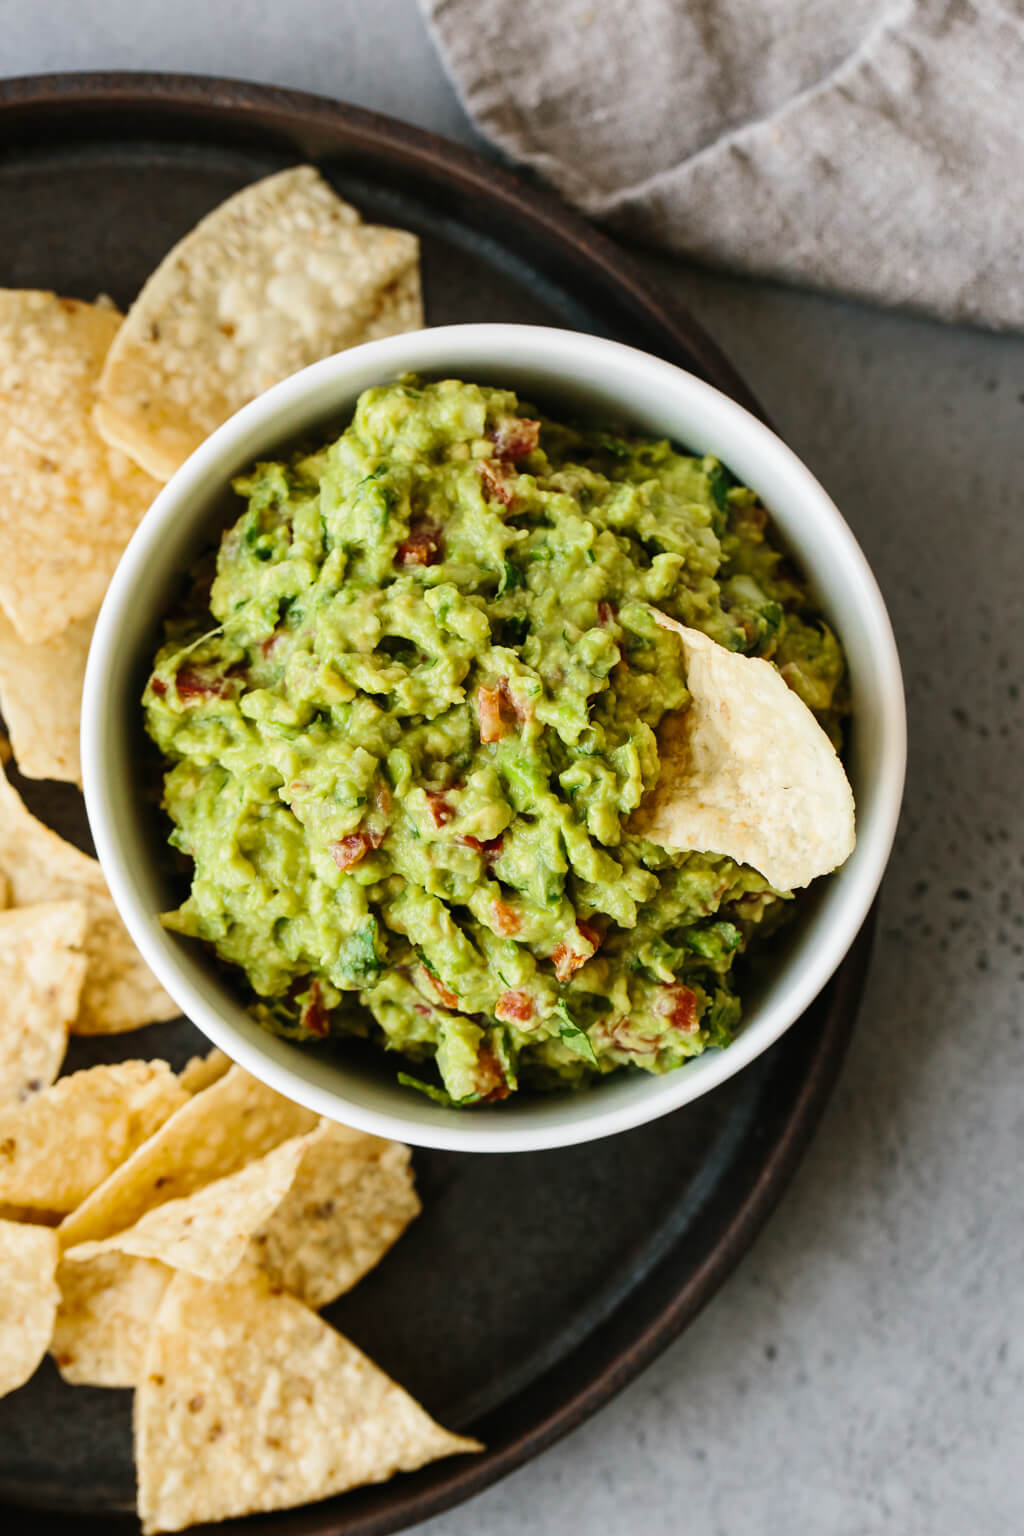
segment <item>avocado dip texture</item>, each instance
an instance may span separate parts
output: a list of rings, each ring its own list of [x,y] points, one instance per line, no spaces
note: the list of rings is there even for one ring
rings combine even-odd
[[[506,391],[458,381],[404,381],[366,390],[338,440],[283,462],[260,463],[233,483],[242,509],[171,620],[143,698],[147,728],[167,763],[163,803],[191,872],[191,892],[166,925],[211,945],[222,961],[244,972],[252,1011],[273,1031],[300,1039],[361,1035],[402,1054],[402,1080],[456,1105],[499,1099],[518,1088],[577,1087],[626,1065],[660,1074],[731,1038],[742,1014],[733,971],[739,955],[776,925],[792,898],[750,867],[713,853],[669,852],[630,830],[630,817],[659,779],[658,725],[688,705],[684,653],[653,607],[733,651],[769,659],[837,744],[846,702],[840,646],[774,539],[765,508],[713,458],[689,458],[666,443],[547,421]]]

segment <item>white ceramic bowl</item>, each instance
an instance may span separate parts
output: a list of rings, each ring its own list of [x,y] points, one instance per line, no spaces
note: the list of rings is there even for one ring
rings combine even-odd
[[[805,1010],[837,968],[869,910],[890,852],[901,799],[905,758],[905,716],[898,656],[883,600],[860,549],[838,511],[809,471],[771,431],[727,397],[676,367],[611,341],[555,329],[481,324],[432,329],[377,341],[325,360],[284,381],[238,413],[195,452],[154,500],[115,573],[95,630],[85,684],[81,741],[86,801],[96,847],[117,907],[144,957],[175,1000],[200,1029],[257,1077],[319,1113],[376,1133],[422,1145],[467,1151],[533,1150],[586,1141],[637,1126],[684,1105],[730,1077],[773,1043]],[[523,1098],[468,1111],[444,1109],[395,1083],[393,1057],[378,1074],[327,1063],[316,1052],[268,1034],[252,1020],[198,945],[164,931],[157,915],[169,903],[161,867],[165,830],[153,808],[152,783],[140,771],[141,693],[157,643],[161,619],[194,558],[220,534],[231,477],[256,458],[271,456],[296,436],[341,430],[361,390],[410,371],[510,386],[550,410],[624,420],[644,434],[667,436],[696,453],[712,452],[763,498],[845,645],[852,680],[853,722],[846,761],[857,801],[858,843],[846,866],[806,894],[769,977],[747,998],[744,1029],[728,1050],[709,1052],[665,1077],[620,1074],[579,1095]]]

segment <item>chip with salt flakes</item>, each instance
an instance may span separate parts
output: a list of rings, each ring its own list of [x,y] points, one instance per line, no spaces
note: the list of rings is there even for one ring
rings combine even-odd
[[[854,849],[855,819],[853,795],[839,757],[812,713],[768,661],[730,652],[699,631],[687,628],[655,609],[656,622],[680,637],[691,701],[687,708],[666,718],[659,731],[660,777],[652,794],[633,816],[632,830],[670,850],[723,854],[758,871],[779,891],[798,889],[841,865]]]
[[[106,1251],[85,1262],[61,1263],[56,1276],[61,1298],[49,1349],[62,1376],[68,1383],[116,1388],[133,1387],[138,1379],[150,1329],[173,1271],[159,1262]]]
[[[69,901],[37,904],[0,912],[0,1103],[23,1100],[55,1080],[66,1050],[69,1023],[77,1016],[87,960],[81,949],[89,917],[83,902]]]
[[[166,1062],[133,1060],[92,1067],[63,1078],[23,1102],[0,1107],[0,1202],[48,1211],[71,1211],[95,1189],[180,1106],[187,1096]]]
[[[139,1511],[146,1536],[203,1522],[300,1505],[452,1455],[480,1450],[479,1442],[449,1433],[433,1421],[409,1395],[316,1314],[288,1295],[274,1294],[256,1279],[210,1283],[179,1273],[168,1286],[155,1321],[136,1394],[134,1419]]]
[[[30,1378],[48,1349],[53,1331],[59,1296],[55,1275],[58,1251],[56,1233],[45,1227],[19,1224],[0,1220],[0,1396],[13,1391]]]
[[[60,1227],[63,1250],[104,1238],[132,1227],[149,1210],[193,1193],[216,1180],[237,1171],[284,1141],[316,1128],[317,1116],[263,1086],[237,1066],[204,1091],[188,1098],[166,1123],[75,1210]],[[179,1094],[185,1092],[176,1081]]]
[[[0,611],[0,708],[10,734],[19,771],[26,777],[81,783],[79,730],[84,672],[95,619],[94,613],[72,623],[58,635],[36,644],[27,644],[10,621]]]
[[[223,1279],[240,1264],[252,1235],[259,1230],[287,1193],[306,1148],[307,1136],[292,1137],[232,1174],[219,1178],[186,1196],[174,1199],[150,1209],[132,1226],[109,1237],[64,1249],[67,1263],[87,1261],[112,1251],[155,1260],[210,1280]]]
[[[152,1021],[175,1017],[180,1011],[149,971],[117,914],[98,862],[62,839],[31,814],[6,776],[0,771],[0,869],[9,881],[12,903],[18,907],[51,900],[79,900],[85,903],[90,918],[84,946],[89,961],[83,985],[80,1010],[72,1026],[72,1033],[90,1035],[122,1032]]]
[[[324,1121],[310,1137],[289,1191],[249,1244],[246,1261],[263,1269],[272,1284],[291,1293],[311,1307],[322,1308],[351,1288],[379,1262],[422,1208],[414,1186],[409,1147]]]
[[[417,237],[405,231],[363,224],[357,211],[342,201],[311,166],[299,166],[251,184],[217,207],[166,256],[140,292],[110,350],[100,383],[96,422],[105,437],[152,474],[165,479],[218,426],[250,399],[308,364],[366,340],[422,326]]]
[[[205,1055],[192,1057],[181,1070],[179,1074],[179,1083],[191,1094],[196,1094],[210,1086],[225,1074],[232,1064],[230,1058],[222,1051],[216,1048]]]
[[[34,643],[48,639],[97,609],[124,548],[159,485],[98,433],[93,418],[97,387],[107,352],[122,322],[115,311],[35,290],[0,290],[0,601],[23,640]]]

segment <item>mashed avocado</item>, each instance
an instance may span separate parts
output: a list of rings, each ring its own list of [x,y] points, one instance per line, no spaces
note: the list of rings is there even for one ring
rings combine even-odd
[[[657,725],[688,700],[677,640],[653,621],[651,604],[733,650],[769,658],[836,738],[844,669],[840,647],[772,538],[765,509],[712,458],[685,457],[669,444],[539,419],[508,392],[456,381],[404,381],[366,391],[338,441],[285,462],[259,464],[234,484],[245,508],[171,623],[144,695],[147,728],[168,763],[163,792],[175,847],[191,861],[191,893],[167,925],[206,942],[247,976],[255,1012],[272,1030],[303,1039],[366,1034],[415,1063],[402,1078],[455,1104],[502,1098],[517,1087],[575,1086],[626,1065],[662,1073],[732,1036],[741,1012],[732,977],[736,958],[778,919],[788,898],[751,869],[712,854],[670,854],[630,832],[628,819],[659,776]]]

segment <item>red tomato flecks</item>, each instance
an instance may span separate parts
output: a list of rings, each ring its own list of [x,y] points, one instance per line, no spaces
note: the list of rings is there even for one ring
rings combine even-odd
[[[438,563],[442,556],[443,539],[441,529],[435,525],[425,522],[411,524],[408,537],[397,546],[396,561],[405,566],[428,566]]]
[[[494,932],[501,936],[512,936],[519,932],[521,925],[521,915],[514,907],[500,899],[495,899],[491,904],[492,919]]]
[[[528,993],[520,990],[507,990],[499,996],[495,1005],[495,1017],[504,1022],[523,1024],[528,1023],[533,1019],[535,1011],[533,1000]]]
[[[497,502],[506,507],[510,507],[514,499],[515,493],[512,477],[514,477],[514,467],[499,461],[480,460],[479,470],[484,498],[490,502]]]
[[[585,920],[579,919],[576,925],[579,932],[583,938],[591,947],[590,953],[578,953],[564,943],[559,943],[552,952],[551,959],[554,964],[557,978],[562,981],[570,979],[573,974],[584,965],[600,945],[602,936],[597,928]]]
[[[680,984],[663,987],[655,1005],[656,1011],[666,1017],[671,1026],[683,1034],[694,1034],[699,1026],[696,994],[689,988]]]
[[[329,1033],[329,1017],[324,1005],[319,981],[314,979],[308,990],[308,997],[300,1013],[300,1025],[308,1032],[321,1037],[326,1037]]]
[[[428,804],[435,826],[440,827],[448,824],[454,817],[455,811],[442,794],[432,791],[427,791],[426,796]]]
[[[538,447],[541,423],[537,420],[508,416],[500,420],[490,433],[498,458],[515,460],[524,457]]]
[[[382,835],[366,831],[356,831],[329,845],[329,850],[340,870],[346,870],[358,864],[368,852],[379,847],[383,839]]]
[[[202,699],[225,696],[228,690],[228,680],[222,676],[205,676],[190,667],[184,667],[176,675],[176,688],[180,700]]]

